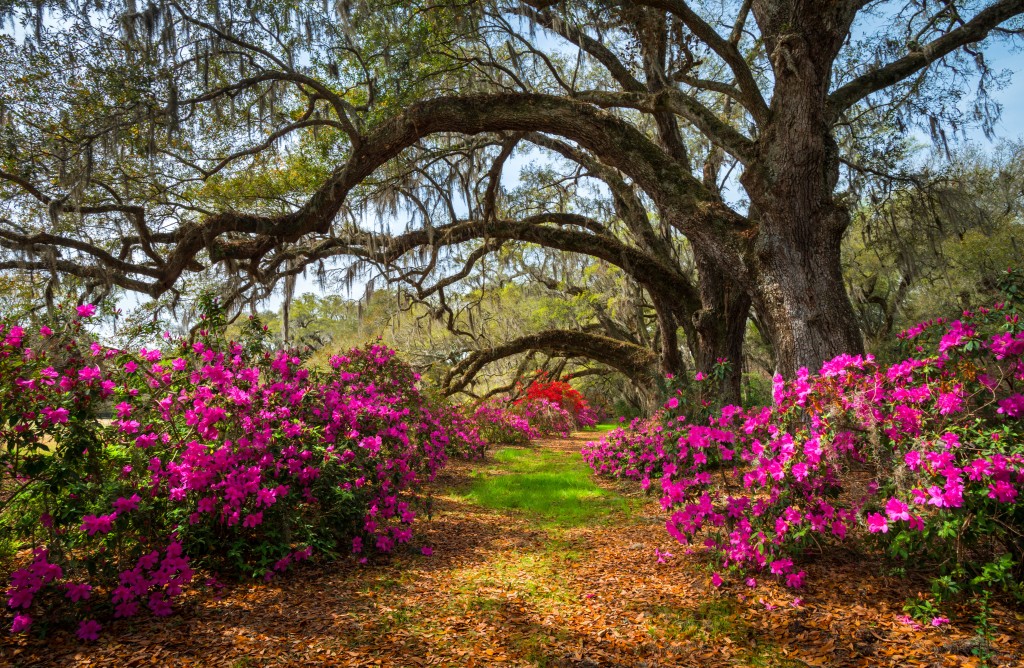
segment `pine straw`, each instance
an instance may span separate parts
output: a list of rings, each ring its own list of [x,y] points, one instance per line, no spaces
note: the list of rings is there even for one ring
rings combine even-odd
[[[82,645],[66,630],[45,639],[5,636],[0,643],[0,664],[71,666],[428,666],[812,666],[980,666],[969,650],[977,646],[967,611],[941,629],[914,630],[896,620],[904,601],[924,583],[882,575],[883,567],[852,554],[823,557],[808,565],[808,584],[794,607],[794,594],[765,579],[754,591],[735,581],[718,590],[710,585],[711,570],[695,555],[688,555],[663,531],[664,516],[657,503],[623,487],[617,491],[635,497],[633,508],[598,526],[548,530],[524,515],[475,507],[460,496],[476,466],[454,463],[438,481],[433,518],[419,523],[416,550],[363,566],[350,562],[310,565],[270,583],[235,585],[217,597],[208,592],[193,595],[172,618],[108,622],[97,644]],[[1024,616],[996,607],[993,665],[1023,665]],[[576,453],[588,436],[580,433],[572,438],[542,443],[540,447]],[[665,564],[656,564],[655,549],[676,553]],[[434,556],[422,556],[417,547],[433,545]]]

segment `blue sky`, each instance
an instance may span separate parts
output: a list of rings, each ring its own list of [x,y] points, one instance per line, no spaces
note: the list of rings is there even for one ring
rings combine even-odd
[[[997,133],[1000,139],[1017,139],[1024,136],[1024,53],[1019,49],[1011,49],[1005,44],[998,44],[987,50],[986,54],[993,67],[998,70],[1006,69],[1012,72],[1012,79],[1008,86],[993,96],[1003,104],[1002,116],[997,124]]]

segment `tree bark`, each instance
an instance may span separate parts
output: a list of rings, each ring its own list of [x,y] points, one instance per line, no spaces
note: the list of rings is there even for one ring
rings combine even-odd
[[[696,370],[706,375],[713,375],[715,366],[721,361],[728,363],[728,371],[722,379],[719,402],[723,405],[740,405],[742,390],[742,363],[746,326],[751,300],[747,286],[740,284],[726,276],[711,263],[703,261],[698,254],[697,261],[702,308],[693,316],[695,343],[692,347],[695,357]]]

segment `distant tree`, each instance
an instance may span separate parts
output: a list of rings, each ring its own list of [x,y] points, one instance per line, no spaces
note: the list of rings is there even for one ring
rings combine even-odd
[[[950,161],[935,160],[885,193],[874,203],[855,212],[851,229],[844,244],[845,273],[855,310],[870,348],[883,355],[898,330],[934,316],[956,316],[960,311],[995,299],[997,280],[1007,267],[1020,266],[1024,258],[1024,146],[1012,142],[990,157],[973,148],[956,152]]]

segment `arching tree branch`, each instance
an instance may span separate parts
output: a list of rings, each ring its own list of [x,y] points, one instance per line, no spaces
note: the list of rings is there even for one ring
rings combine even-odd
[[[495,361],[534,350],[562,356],[588,358],[620,371],[629,377],[637,380],[650,379],[657,375],[657,356],[646,348],[600,335],[570,330],[550,330],[540,333],[521,337],[492,348],[476,351],[453,367],[444,378],[443,385],[446,394],[455,394],[464,390],[485,366]]]
[[[839,88],[829,96],[828,102],[833,118],[838,118],[841,113],[863,98],[897,83],[928,67],[934,62],[964,46],[985,39],[991,31],[1002,23],[1024,12],[1024,0],[1001,0],[978,12],[973,19],[913,51],[906,56],[877,69],[867,72]]]

